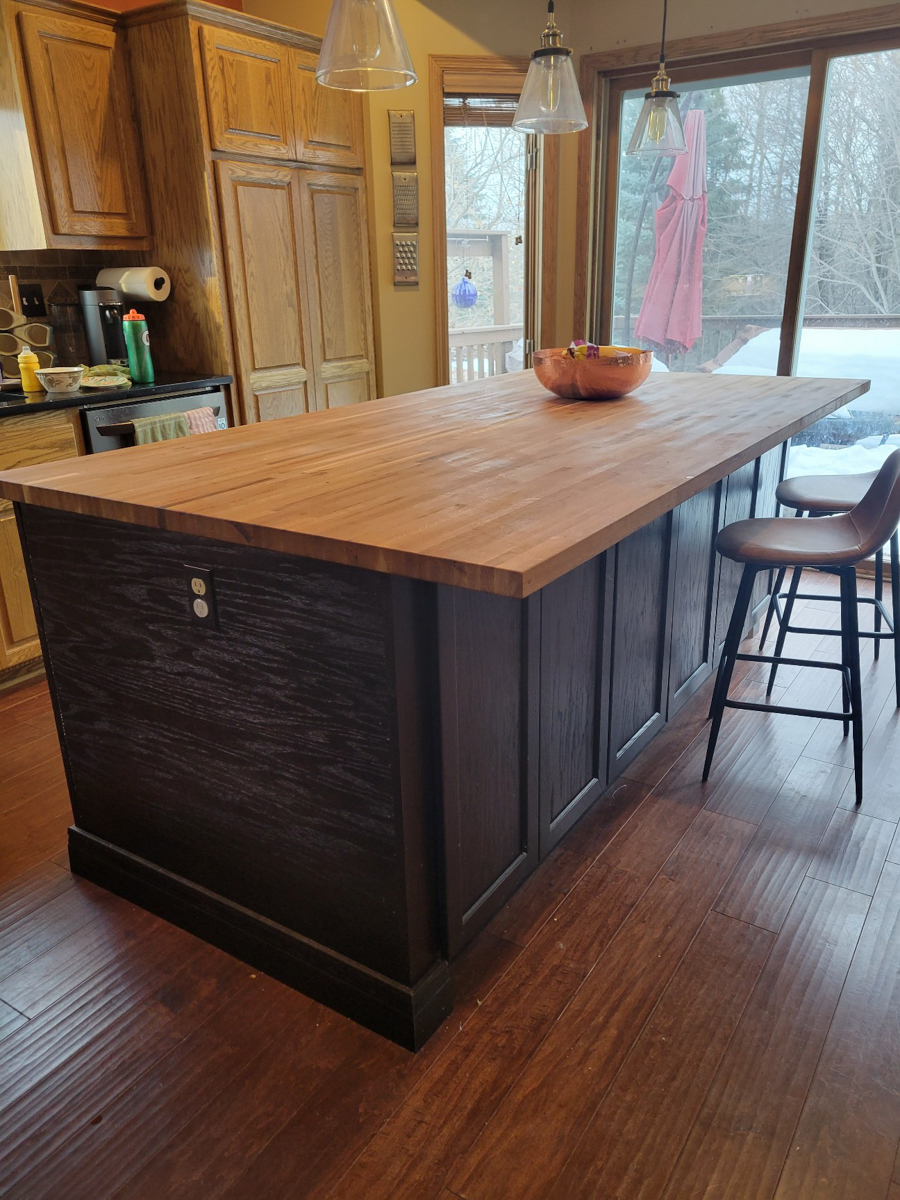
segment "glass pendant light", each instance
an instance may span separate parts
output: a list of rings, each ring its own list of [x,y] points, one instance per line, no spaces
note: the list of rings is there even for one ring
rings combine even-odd
[[[321,85],[353,91],[371,91],[401,88],[416,83],[417,78],[404,37],[390,0],[333,0],[316,70],[316,79]]]
[[[588,126],[572,61],[572,50],[561,45],[562,35],[555,22],[554,0],[548,0],[548,22],[541,36],[541,47],[533,52],[523,88],[512,125],[523,132],[538,134],[557,134],[580,131]]]
[[[662,33],[659,68],[651,83],[651,89],[647,94],[626,153],[651,157],[672,156],[685,153],[687,149],[682,121],[678,104],[679,94],[669,89],[669,80],[665,71],[665,46],[667,11],[667,0],[664,0]]]

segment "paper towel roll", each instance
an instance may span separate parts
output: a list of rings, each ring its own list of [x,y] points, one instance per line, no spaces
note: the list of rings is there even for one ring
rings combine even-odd
[[[107,268],[100,271],[97,276],[96,283],[98,287],[112,288],[127,296],[145,300],[164,301],[170,295],[171,283],[168,274],[160,268],[152,266],[145,267]]]

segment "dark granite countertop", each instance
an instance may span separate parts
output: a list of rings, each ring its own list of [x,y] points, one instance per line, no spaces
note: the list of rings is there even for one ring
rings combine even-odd
[[[137,385],[127,388],[104,391],[85,390],[54,397],[44,392],[27,394],[21,390],[15,391],[6,390],[0,391],[0,419],[7,416],[44,412],[49,410],[71,408],[98,408],[116,402],[159,399],[186,391],[208,387],[228,385],[233,382],[231,376],[192,376],[160,374],[153,385]]]

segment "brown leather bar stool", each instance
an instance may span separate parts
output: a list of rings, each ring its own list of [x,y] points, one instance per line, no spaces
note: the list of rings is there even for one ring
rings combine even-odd
[[[843,722],[845,736],[852,725],[857,805],[861,803],[863,783],[863,740],[856,565],[885,544],[894,533],[900,520],[900,451],[895,451],[885,462],[862,499],[847,513],[800,521],[793,518],[758,518],[736,522],[724,528],[715,540],[719,554],[745,565],[718,669],[711,709],[712,723],[702,779],[708,778],[725,707],[803,715]],[[771,655],[738,653],[757,572],[782,568],[826,568],[840,576],[842,656],[840,663],[811,662]],[[737,660],[815,667],[841,671],[843,686],[843,704],[841,713],[727,699],[734,668]]]
[[[805,476],[786,479],[777,487],[776,498],[781,506],[794,509],[797,517],[817,517],[850,511],[863,497],[877,476],[877,471],[847,475]],[[900,538],[895,534],[890,538],[891,576],[891,614],[885,607],[883,599],[884,555],[882,546],[875,553],[875,597],[861,597],[859,603],[874,605],[874,631],[860,630],[861,637],[874,639],[874,658],[878,659],[881,640],[890,639],[894,642],[895,686],[897,704],[900,708],[900,642],[893,631],[900,628]],[[779,629],[775,650],[776,657],[781,655],[788,632],[840,636],[839,631],[790,625],[790,619],[796,599],[824,599],[798,591],[802,570],[794,569],[787,594],[781,592],[787,568],[782,567],[778,570],[770,599],[760,641],[760,650],[764,648],[773,617],[777,617]],[[778,664],[770,672],[768,691],[773,689]],[[785,609],[781,610],[779,602],[785,599]],[[882,619],[888,629],[882,632]]]

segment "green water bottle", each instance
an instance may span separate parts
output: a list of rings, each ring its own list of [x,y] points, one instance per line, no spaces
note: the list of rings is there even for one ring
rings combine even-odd
[[[145,317],[134,309],[123,316],[123,329],[131,378],[134,383],[150,384],[154,382],[154,371],[149,346],[149,335]]]

